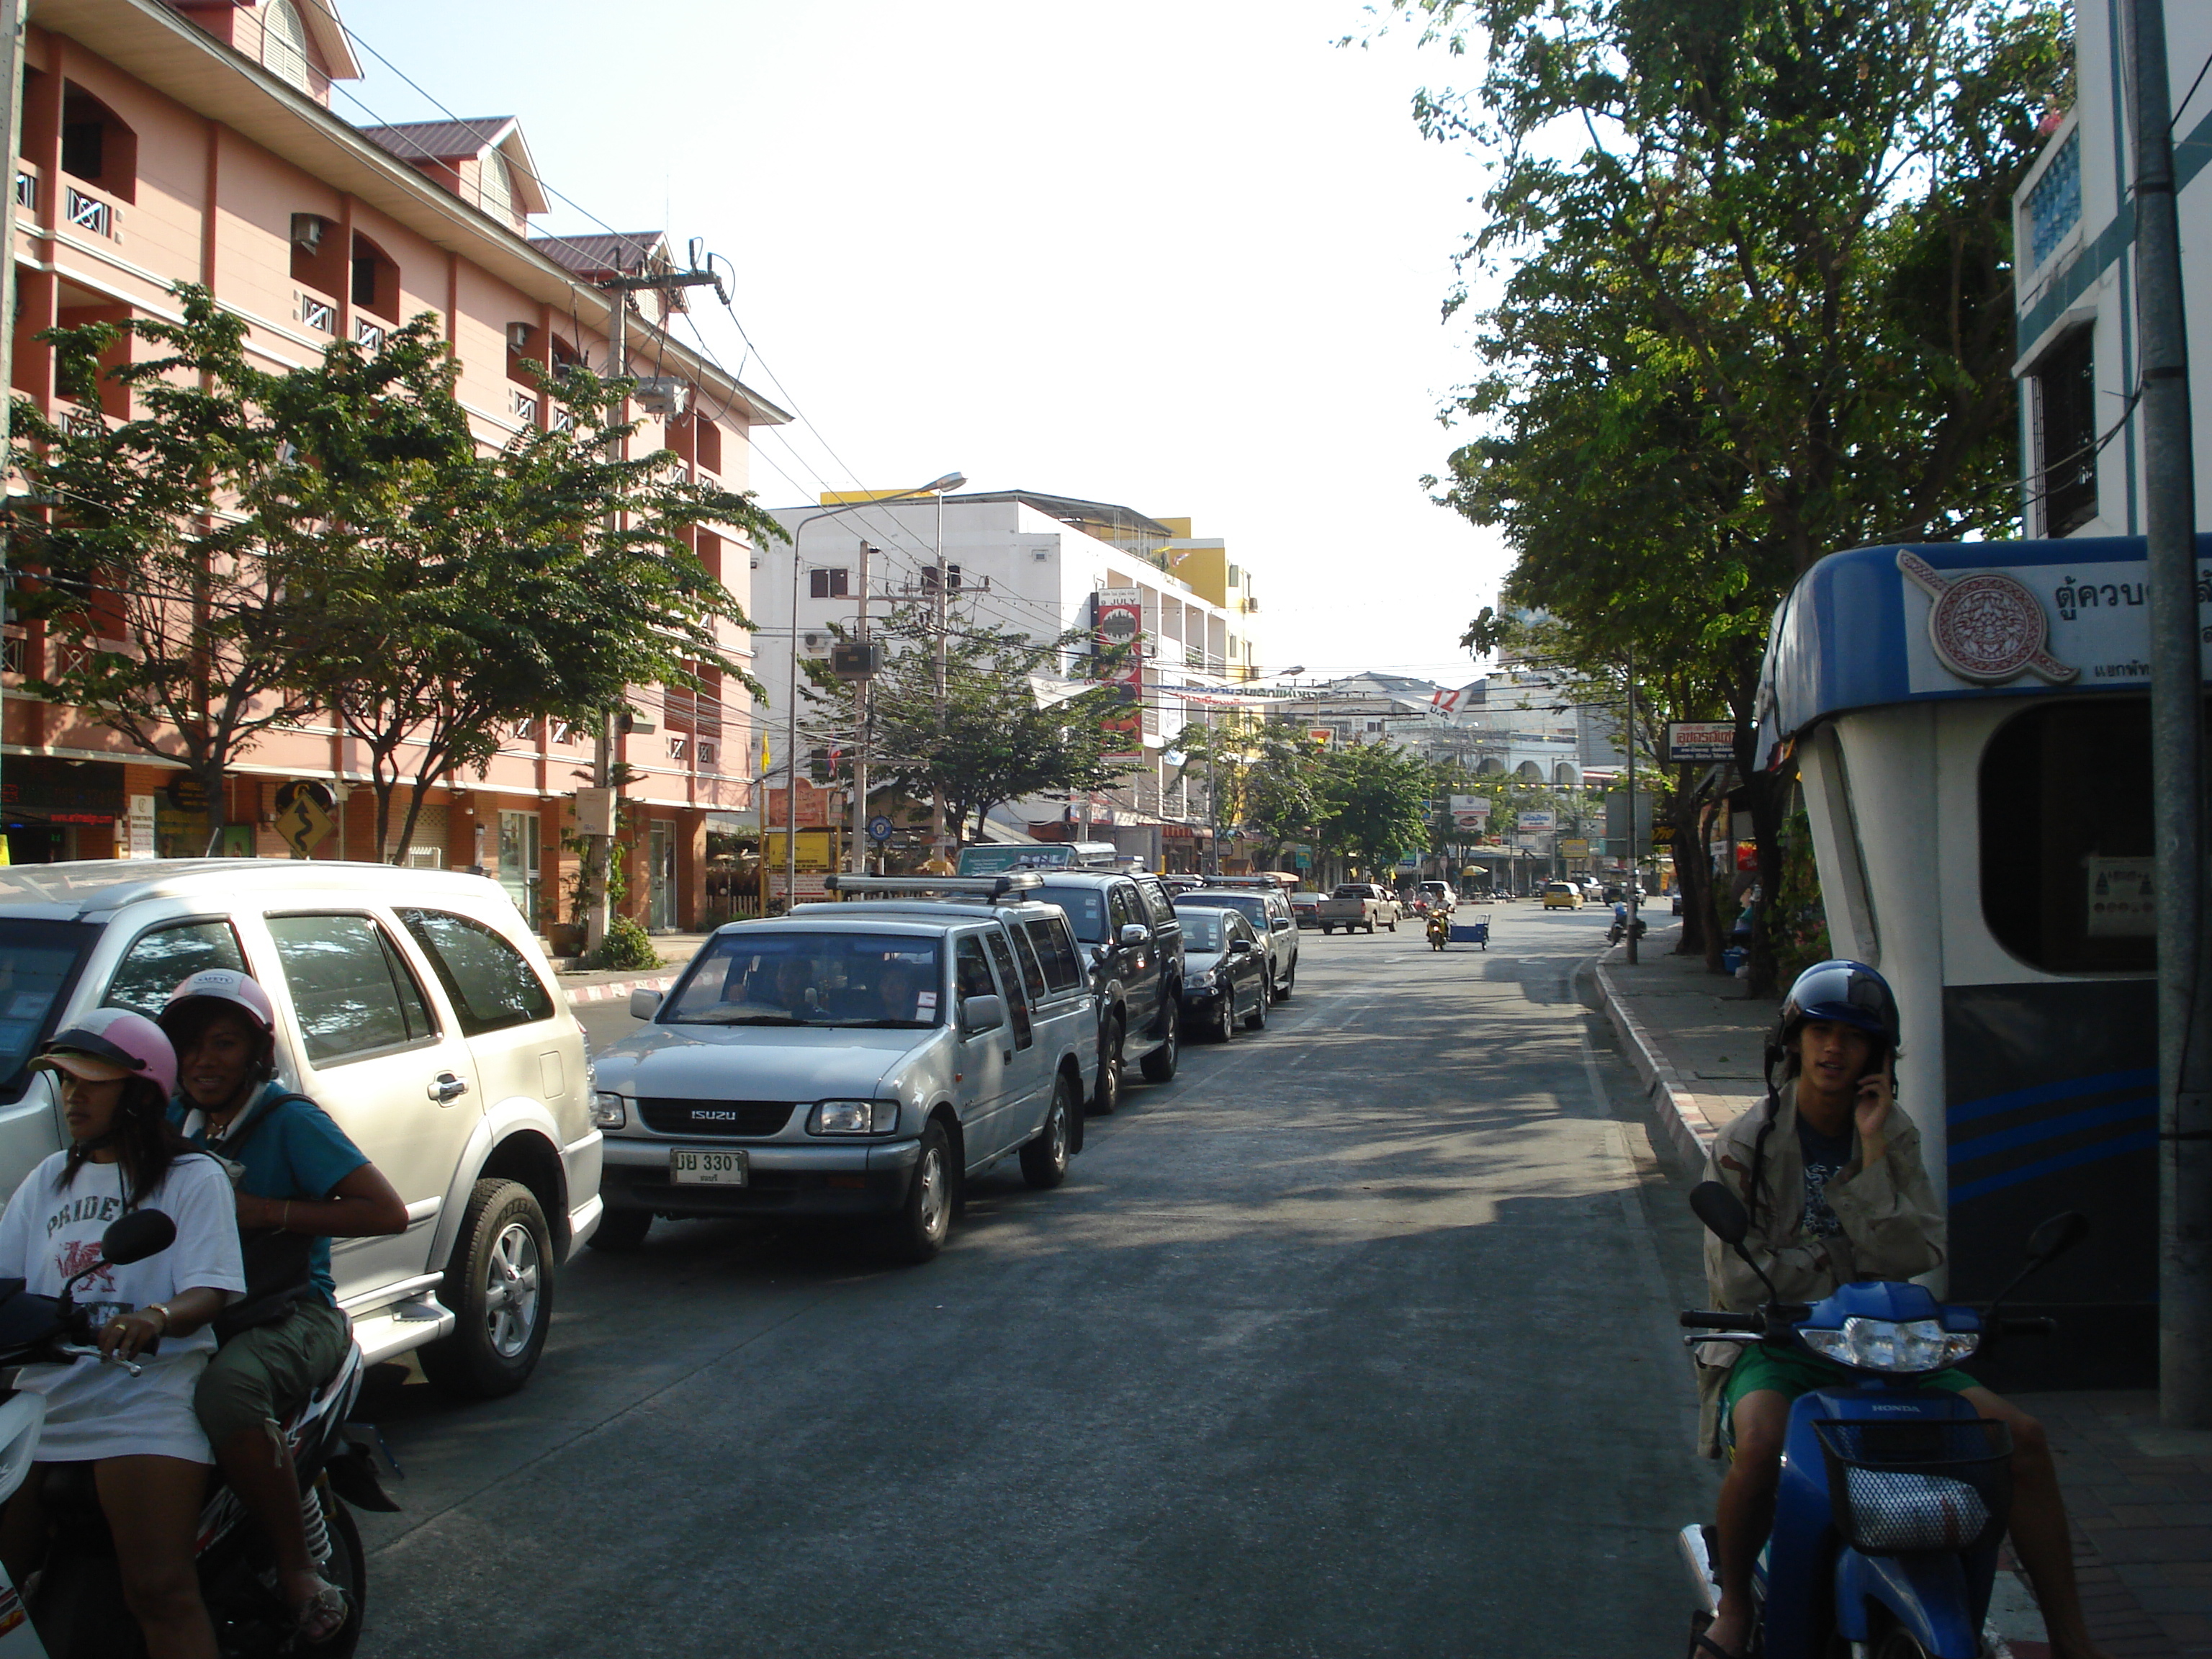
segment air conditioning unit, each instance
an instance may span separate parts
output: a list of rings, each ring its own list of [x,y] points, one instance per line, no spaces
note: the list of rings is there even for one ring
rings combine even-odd
[[[815,630],[800,630],[798,637],[799,655],[804,658],[827,658],[838,642],[836,635],[827,629]]]
[[[519,355],[527,350],[535,331],[534,325],[526,322],[512,322],[507,325],[506,333],[508,349]]]
[[[689,407],[690,389],[685,381],[674,376],[647,376],[638,379],[633,396],[637,406],[645,412],[667,418],[674,418],[684,414]]]
[[[310,213],[294,213],[290,218],[290,239],[292,245],[311,258],[317,253],[332,222],[322,216]]]

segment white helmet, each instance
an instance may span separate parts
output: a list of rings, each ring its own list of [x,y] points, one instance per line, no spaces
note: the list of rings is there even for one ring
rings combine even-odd
[[[264,988],[242,971],[214,968],[195,973],[177,986],[166,1000],[158,1022],[174,1042],[184,1040],[179,1026],[193,1026],[220,1007],[243,1011],[264,1036],[273,1033],[275,1020],[274,1006]]]

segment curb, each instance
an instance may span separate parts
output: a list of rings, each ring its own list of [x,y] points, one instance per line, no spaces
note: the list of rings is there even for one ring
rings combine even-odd
[[[1601,956],[1592,963],[1602,1007],[1638,1073],[1645,1082],[1647,1097],[1655,1107],[1669,1137],[1682,1156],[1701,1169],[1717,1133],[1693,1095],[1644,1026],[1631,1012],[1613,981]]]
[[[568,988],[563,994],[571,1006],[608,1000],[625,1000],[632,991],[641,989],[665,991],[672,987],[679,975],[677,971],[654,976]]]

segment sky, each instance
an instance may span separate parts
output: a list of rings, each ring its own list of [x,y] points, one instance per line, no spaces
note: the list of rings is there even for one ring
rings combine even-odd
[[[975,489],[1021,489],[1121,503],[1155,517],[1187,517],[1254,572],[1263,666],[1316,678],[1372,667],[1463,684],[1479,672],[1455,641],[1506,568],[1498,538],[1431,502],[1419,479],[1443,470],[1455,441],[1437,410],[1477,365],[1441,308],[1484,176],[1474,157],[1421,140],[1410,113],[1413,89],[1473,67],[1391,33],[1364,51],[1334,45],[1368,22],[1359,0],[1124,0],[1109,6],[1054,0],[337,0],[362,48],[363,80],[341,84],[334,109],[355,123],[515,114],[556,203],[533,229],[667,229],[679,253],[694,236],[735,268],[729,313],[708,299],[694,313],[716,356],[800,421],[756,434],[751,483],[769,507],[799,505],[823,489],[908,487],[957,469]]]

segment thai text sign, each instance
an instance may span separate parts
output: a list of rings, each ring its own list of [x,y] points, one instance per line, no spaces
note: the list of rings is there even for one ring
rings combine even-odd
[[[1711,721],[1708,722],[1670,722],[1668,726],[1668,759],[1672,762],[1724,761],[1732,758],[1735,753],[1735,726],[1732,721]]]

